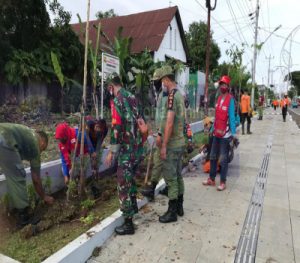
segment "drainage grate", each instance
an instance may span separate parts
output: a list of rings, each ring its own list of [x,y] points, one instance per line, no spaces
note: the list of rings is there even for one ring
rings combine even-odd
[[[267,180],[268,170],[273,138],[273,135],[269,135],[267,146],[266,148],[260,170],[257,176],[252,195],[243,227],[236,252],[235,259],[234,263],[251,263],[255,262],[255,258],[256,254],[260,223],[262,214],[264,197]]]

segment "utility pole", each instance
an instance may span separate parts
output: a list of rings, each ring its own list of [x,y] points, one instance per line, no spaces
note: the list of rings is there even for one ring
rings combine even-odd
[[[253,60],[252,77],[252,82],[251,99],[251,106],[253,109],[254,105],[254,99],[255,79],[256,69],[257,51],[257,45],[258,31],[258,27],[259,9],[259,0],[257,0],[257,2],[255,14],[255,28],[254,45],[254,53]]]
[[[268,75],[267,88],[271,89],[270,88],[270,69],[271,59],[274,59],[274,56],[270,56],[272,55],[270,53],[269,57],[267,57],[265,58],[269,60],[268,65]],[[266,103],[268,103],[267,98],[268,100],[268,94],[265,90],[265,94],[264,95]]]
[[[210,39],[210,25],[211,15],[211,11],[215,10],[217,4],[217,0],[215,0],[215,4],[213,8],[211,5],[211,0],[206,0],[206,6],[208,10],[207,19],[207,36],[206,55],[206,63],[205,82],[205,96],[204,100],[205,108],[205,114],[207,117],[208,113],[208,94],[209,78],[209,74],[210,56],[210,44],[211,46]]]

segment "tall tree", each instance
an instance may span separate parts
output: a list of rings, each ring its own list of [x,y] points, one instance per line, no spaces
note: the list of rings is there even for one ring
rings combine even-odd
[[[300,71],[294,71],[292,72],[291,73],[291,83],[294,87],[294,89],[292,89],[292,91],[296,97],[296,93],[298,97],[300,94]],[[286,82],[289,78],[289,77],[287,74],[284,79]]]
[[[115,9],[110,9],[107,11],[98,11],[96,14],[97,19],[109,18],[118,16],[119,15],[115,13],[114,10]]]
[[[18,0],[17,2],[12,0],[0,0],[0,25],[2,26],[11,46],[17,49],[21,49],[25,51],[31,51],[37,48],[40,44],[40,43],[46,39],[48,29],[50,24],[50,19],[46,7],[44,0]]]
[[[191,24],[189,26],[188,32],[185,32],[186,37],[189,50],[190,50],[191,66],[192,71],[200,70],[205,71],[205,63],[206,47],[207,39],[206,41],[207,31],[207,24],[201,21],[199,22],[194,22]],[[221,55],[220,49],[216,43],[212,38],[213,32],[211,32],[211,36],[210,63],[210,71],[218,66],[218,60]]]

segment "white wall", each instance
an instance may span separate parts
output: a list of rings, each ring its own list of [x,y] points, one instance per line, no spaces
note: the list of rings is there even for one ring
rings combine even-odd
[[[175,77],[178,85],[177,85],[180,90],[185,92],[184,93],[183,95],[186,94],[186,91],[188,87],[189,81],[189,68],[187,67],[185,67],[183,71],[179,72],[177,72]]]
[[[203,96],[205,92],[205,73],[201,72],[202,71],[197,71],[198,84],[197,91],[197,97],[196,102],[197,100],[197,106],[196,104],[197,111],[199,110],[200,102],[200,96]]]
[[[158,50],[154,52],[154,60],[155,62],[160,61],[165,61],[165,56],[168,56],[179,60],[185,63],[187,60],[180,33],[177,21],[175,16],[174,16],[166,32],[164,37]]]

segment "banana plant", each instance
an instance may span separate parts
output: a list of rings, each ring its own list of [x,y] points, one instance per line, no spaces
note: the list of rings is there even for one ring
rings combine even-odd
[[[129,82],[128,74],[127,73],[130,69],[129,63],[130,59],[130,51],[132,42],[132,38],[130,37],[122,37],[122,35],[123,27],[119,27],[117,33],[116,37],[114,39],[114,44],[113,48],[115,55],[119,58],[120,68],[120,74],[122,78],[123,83],[128,84]]]
[[[53,69],[54,72],[60,84],[61,88],[61,112],[62,116],[64,114],[63,110],[64,102],[64,96],[65,92],[69,90],[71,85],[74,86],[81,88],[83,86],[76,81],[65,76],[62,71],[57,55],[52,50],[51,52],[51,58]]]
[[[153,59],[149,51],[147,49],[141,54],[133,56],[130,60],[131,70],[135,76],[135,92],[141,103],[144,106],[148,104],[148,96],[144,96],[149,92],[151,76],[152,76],[155,69],[155,64]]]

